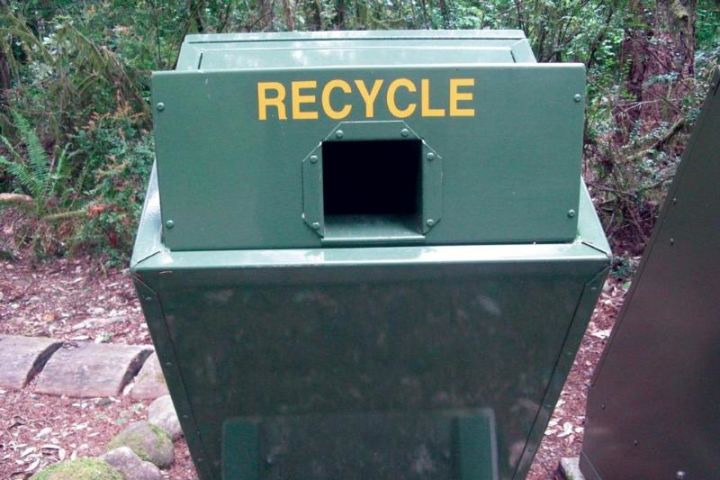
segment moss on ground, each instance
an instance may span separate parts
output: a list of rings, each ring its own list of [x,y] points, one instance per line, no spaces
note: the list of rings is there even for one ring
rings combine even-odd
[[[57,463],[46,468],[32,476],[30,480],[124,480],[123,475],[104,461],[104,460],[93,458],[85,458]]]

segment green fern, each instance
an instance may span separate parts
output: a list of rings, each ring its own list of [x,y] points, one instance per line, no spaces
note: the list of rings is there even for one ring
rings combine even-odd
[[[61,182],[67,175],[66,166],[67,146],[62,152],[54,169],[47,153],[43,147],[35,131],[26,119],[17,112],[12,112],[15,126],[26,150],[27,160],[18,152],[6,137],[0,136],[1,140],[14,159],[9,160],[4,156],[0,156],[0,164],[14,179],[18,186],[32,197],[34,201],[35,213],[39,218],[46,214],[50,200],[56,197]]]

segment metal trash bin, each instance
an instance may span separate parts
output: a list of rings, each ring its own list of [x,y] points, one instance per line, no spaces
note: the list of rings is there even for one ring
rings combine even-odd
[[[152,80],[157,158],[132,258],[134,281],[200,479],[524,479],[567,374],[607,272],[610,251],[580,175],[583,121],[584,67],[577,64],[537,64],[522,31],[393,31],[206,35],[187,36],[175,71],[155,73]]]

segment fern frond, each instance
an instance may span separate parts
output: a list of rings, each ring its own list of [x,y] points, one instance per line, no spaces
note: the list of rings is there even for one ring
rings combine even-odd
[[[13,110],[12,115],[21,138],[26,147],[28,159],[28,166],[33,178],[31,184],[25,186],[30,189],[31,195],[37,199],[41,199],[45,197],[51,181],[49,159],[47,153],[44,149],[34,129],[27,120],[19,113]]]
[[[16,181],[23,190],[33,195],[37,188],[35,177],[25,164],[18,161],[9,161],[5,156],[0,156],[0,166],[3,166],[6,170]]]

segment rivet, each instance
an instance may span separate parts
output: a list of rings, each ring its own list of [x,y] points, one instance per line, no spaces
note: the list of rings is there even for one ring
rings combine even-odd
[[[181,416],[185,419],[189,419],[189,415],[185,414],[184,414]]]
[[[679,480],[682,480],[686,478],[687,476],[686,472],[681,470],[678,470],[675,475],[675,478]]]
[[[270,455],[268,455],[265,460],[268,465],[272,465],[273,463],[273,457]]]
[[[318,159],[317,155],[311,155],[310,158],[311,163],[317,163]]]
[[[674,238],[670,238],[669,241],[669,242],[671,246],[675,244],[675,240]]]
[[[575,210],[574,209],[570,209],[569,211],[568,209],[567,216],[569,218],[574,218],[576,214]]]
[[[320,223],[318,222],[313,222],[311,226],[312,226],[312,228],[316,230],[320,229]]]
[[[403,128],[400,132],[401,136],[404,137],[408,137],[409,135],[409,130],[405,128]]]
[[[165,225],[167,229],[172,229],[174,226],[174,221],[170,219],[166,221]]]
[[[172,367],[173,366],[172,362],[167,362],[164,364],[168,367]]]
[[[148,296],[147,296],[143,298],[147,301],[152,301],[152,297]]]
[[[165,104],[162,102],[160,102],[156,104],[156,107],[157,111],[163,111],[165,108]]]
[[[677,204],[678,199],[676,198],[678,197],[674,197],[672,200],[672,202],[674,205]]]
[[[633,444],[634,446],[638,446],[639,445],[639,441],[636,439],[637,440],[633,440]]]
[[[577,103],[581,102],[582,98],[582,95],[578,93],[576,94],[575,94],[573,98],[576,103]]]
[[[435,158],[435,154],[433,152],[429,152],[426,156],[427,160],[429,161],[433,161]]]
[[[337,130],[335,133],[336,138],[340,139],[343,138],[344,134],[345,133],[341,130]]]
[[[432,227],[435,223],[434,219],[430,218],[426,220],[426,222],[427,226]]]
[[[601,404],[601,410],[605,410],[606,408],[606,404]]]

